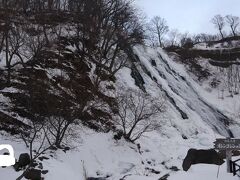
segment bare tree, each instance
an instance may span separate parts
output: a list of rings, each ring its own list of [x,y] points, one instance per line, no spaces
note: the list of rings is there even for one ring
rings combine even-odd
[[[54,116],[47,118],[47,124],[46,129],[48,129],[49,135],[53,141],[53,144],[58,148],[62,148],[62,144],[63,140],[69,138],[72,140],[76,135],[74,130],[74,126],[76,127],[78,123],[77,123],[76,119],[66,119],[66,117],[57,116]]]
[[[237,29],[239,25],[240,21],[239,17],[231,15],[228,15],[224,18],[226,18],[226,21],[230,27],[232,32],[232,35],[235,36],[237,35]]]
[[[1,11],[1,15],[0,19],[1,23],[0,30],[1,31],[3,36],[0,43],[1,48],[0,49],[5,51],[5,57],[7,76],[7,85],[9,86],[11,82],[11,77],[12,67],[16,65],[16,62],[12,65],[12,61],[15,55],[19,60],[20,56],[18,52],[23,43],[24,35],[23,37],[23,32],[20,27],[19,18],[17,14],[18,14],[19,7],[17,5],[15,1],[2,1],[0,4]],[[20,61],[22,60],[20,57]]]
[[[223,29],[225,25],[224,17],[223,17],[220,15],[215,15],[211,20],[211,21],[214,25],[219,31],[220,34],[223,40],[224,37],[223,32]]]
[[[24,46],[22,50],[22,52],[26,52],[23,54],[22,55],[25,60],[26,58],[26,61],[35,61],[39,60],[42,52],[47,45],[46,39],[42,32],[41,31],[41,27],[36,25],[33,27],[30,25],[26,25],[26,27],[23,27],[26,29],[27,33],[25,40]]]
[[[6,12],[5,14],[4,21],[4,39],[5,45],[4,43],[5,49],[5,57],[7,72],[7,85],[10,85],[11,81],[11,62],[9,58],[9,39],[10,35],[9,37],[10,32],[9,34],[11,27],[11,19],[10,14]]]
[[[190,37],[190,36],[189,32],[186,32],[180,35],[180,44],[182,48],[186,43]]]
[[[130,141],[133,142],[140,138],[144,133],[152,131],[160,126],[160,117],[159,115],[165,111],[164,101],[164,97],[158,98],[153,98],[149,95],[139,90],[137,91],[132,89],[128,89],[117,94],[118,110],[116,114],[116,118],[114,121],[121,129],[125,138]]]
[[[31,124],[31,128],[26,131],[19,134],[20,138],[24,141],[27,147],[28,148],[29,148],[30,159],[30,163],[29,164],[24,171],[17,179],[17,180],[21,180],[24,176],[27,171],[32,168],[34,162],[37,158],[43,154],[53,146],[53,145],[50,139],[49,139],[47,130],[45,128],[45,124],[34,121],[32,121]],[[16,169],[17,167],[17,162],[15,165]]]
[[[158,42],[161,48],[162,46],[163,48],[163,39],[165,34],[169,31],[169,26],[168,28],[167,23],[165,19],[158,16],[156,16],[152,18],[149,24],[149,29],[151,34],[152,32],[156,37],[157,35]]]
[[[170,31],[168,35],[169,37],[169,41],[171,46],[177,45],[179,43],[177,41],[179,40],[180,34],[178,30],[176,29],[174,29]]]
[[[30,152],[30,156],[31,160],[37,159],[43,150],[46,151],[46,149],[49,149],[52,144],[49,139],[47,135],[47,131],[45,129],[45,124],[34,121],[32,121],[31,124],[31,128],[26,132],[24,132],[20,134],[22,139],[25,143],[27,147],[28,147]]]
[[[26,35],[24,31],[23,31],[21,27],[17,26],[16,27],[11,29],[9,39],[9,48],[10,46],[9,53],[9,61],[8,59],[11,68],[12,68],[17,65],[20,64],[24,67],[25,67],[25,64],[23,56],[22,49],[25,43]]]
[[[218,36],[217,35],[213,35],[202,33],[200,34],[199,34],[194,37],[194,41],[197,42],[205,42],[214,41],[218,40]]]
[[[75,32],[75,45],[79,54],[82,59],[88,59],[96,64],[95,71],[98,77],[94,81],[94,85],[98,88],[101,81],[101,77],[110,78],[114,76],[117,71],[123,67],[126,63],[127,59],[124,52],[127,47],[131,45],[137,44],[143,42],[143,27],[139,22],[139,18],[136,13],[136,11],[131,5],[131,1],[127,0],[108,0],[104,1],[100,0],[82,0],[82,3],[76,2],[70,2],[74,4],[73,10],[76,14],[76,23],[74,28]]]

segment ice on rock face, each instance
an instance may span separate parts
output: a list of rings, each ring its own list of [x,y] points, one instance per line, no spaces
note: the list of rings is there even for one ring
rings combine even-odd
[[[227,126],[229,119],[223,114],[218,110],[209,104],[203,99],[195,88],[192,84],[192,78],[185,73],[185,69],[178,66],[168,57],[164,51],[160,49],[155,51],[149,48],[138,47],[135,48],[135,52],[139,58],[141,62],[147,69],[151,74],[151,75],[157,79],[158,84],[161,84],[162,89],[167,93],[173,98],[176,104],[179,109],[187,114],[191,113],[192,110],[199,115],[203,121],[207,123],[215,132],[223,136],[228,137],[232,135],[228,129]],[[154,59],[156,63],[156,67],[151,65],[151,60]],[[165,78],[159,75],[158,70],[163,74]]]

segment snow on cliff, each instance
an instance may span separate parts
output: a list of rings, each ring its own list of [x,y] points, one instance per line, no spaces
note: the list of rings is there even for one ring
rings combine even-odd
[[[73,144],[74,149],[65,153],[61,149],[54,153],[50,159],[43,162],[44,169],[48,169],[49,173],[44,176],[46,180],[84,180],[84,173],[89,177],[105,177],[109,180],[118,180],[124,177],[124,180],[157,180],[166,175],[170,174],[169,180],[184,180],[217,179],[217,174],[218,166],[212,165],[193,165],[188,172],[183,172],[181,167],[183,159],[186,155],[188,148],[206,149],[213,148],[213,143],[217,137],[237,136],[238,123],[228,119],[223,113],[221,108],[215,106],[213,102],[205,96],[207,93],[203,87],[196,83],[186,71],[184,66],[171,60],[163,50],[159,49],[153,49],[146,47],[135,47],[134,52],[138,60],[134,63],[143,79],[145,90],[154,97],[160,94],[165,94],[167,110],[163,117],[159,117],[162,126],[156,131],[150,132],[136,142],[140,144],[140,149],[134,144],[127,142],[123,139],[117,141],[113,139],[113,133],[99,133],[84,127],[78,131],[80,139]],[[117,86],[121,86],[138,89],[134,79],[131,75],[131,69],[126,67],[121,70],[117,75]],[[15,150],[16,158],[21,153],[27,151],[22,142],[15,142],[12,138],[5,135],[1,135],[1,143],[7,143],[12,144]],[[7,180],[16,179],[20,173],[17,173],[10,167],[4,169],[0,169],[0,179]],[[226,169],[225,164],[220,167],[219,180],[235,180],[236,178],[226,173]],[[179,169],[177,172],[173,171]]]

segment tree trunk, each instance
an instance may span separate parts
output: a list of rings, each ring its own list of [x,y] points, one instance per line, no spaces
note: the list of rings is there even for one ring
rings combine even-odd
[[[48,0],[48,9],[49,11],[53,9],[53,0]]]
[[[222,39],[224,38],[223,34],[221,30],[219,30],[221,35]]]
[[[221,29],[219,29],[222,39],[224,38],[224,36]]]
[[[6,28],[5,39],[5,46],[6,44],[5,51],[6,51],[5,54],[6,61],[7,73],[7,85],[10,86],[11,80],[11,64],[9,58],[9,49],[8,34],[8,24]]]
[[[231,27],[232,33],[235,38],[236,34],[232,26]]]
[[[159,31],[158,33],[158,38],[160,47],[162,47],[161,36]]]

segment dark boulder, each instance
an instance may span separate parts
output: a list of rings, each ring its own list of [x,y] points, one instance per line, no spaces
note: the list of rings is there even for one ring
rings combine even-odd
[[[119,130],[118,129],[115,135],[114,136],[115,141],[116,140],[120,140],[123,136],[124,132],[123,134],[123,131]]]
[[[189,149],[187,155],[184,160],[182,166],[184,171],[188,171],[188,169],[192,166],[190,165],[202,163],[206,164],[210,164],[221,165],[225,162],[224,161],[214,149],[202,150],[193,149]]]
[[[50,171],[46,170],[42,170],[41,172],[42,174],[46,174]]]
[[[17,160],[16,162],[13,166],[15,170],[15,171],[19,171],[24,168],[28,165],[29,165],[31,160],[30,161],[30,157],[28,153],[24,153],[20,154],[18,162]]]
[[[27,179],[34,180],[41,180],[41,170],[34,169],[30,169],[28,170],[24,173],[24,177]]]
[[[16,160],[15,164],[13,166],[14,170],[18,172],[19,171],[21,170],[19,167],[17,160]]]
[[[23,167],[29,165],[30,163],[30,155],[27,153],[23,153],[21,154],[20,154],[18,162],[19,167]]]

